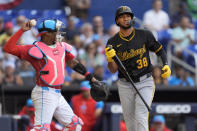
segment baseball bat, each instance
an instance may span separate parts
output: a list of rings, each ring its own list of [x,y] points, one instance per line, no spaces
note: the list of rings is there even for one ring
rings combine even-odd
[[[132,86],[133,86],[137,93],[140,97],[143,102],[147,108],[150,113],[151,109],[148,105],[146,101],[144,99],[141,94],[138,90],[130,76],[128,72],[125,67],[120,60],[116,54],[113,58],[113,59],[118,66],[118,67],[120,70],[124,75],[127,79],[128,80],[129,80]],[[112,46],[107,46],[111,49],[112,49]]]

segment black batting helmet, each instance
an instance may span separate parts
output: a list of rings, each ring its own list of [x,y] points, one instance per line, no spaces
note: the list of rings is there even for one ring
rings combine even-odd
[[[120,15],[125,14],[129,14],[132,18],[134,15],[134,14],[132,10],[131,11],[130,7],[126,6],[121,6],[117,8],[115,16],[115,22],[116,20]]]

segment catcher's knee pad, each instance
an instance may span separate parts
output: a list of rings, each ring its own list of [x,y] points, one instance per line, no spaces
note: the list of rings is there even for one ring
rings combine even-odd
[[[31,131],[51,131],[50,126],[50,124],[45,124],[43,125],[38,125],[34,126],[34,129],[29,130]]]
[[[63,131],[81,131],[82,125],[83,125],[83,121],[78,117],[77,116],[73,116],[72,118],[72,122],[67,126],[65,127]]]

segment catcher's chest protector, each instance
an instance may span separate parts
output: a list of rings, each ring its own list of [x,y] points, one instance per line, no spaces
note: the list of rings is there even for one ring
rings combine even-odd
[[[47,84],[51,86],[54,86],[61,85],[64,83],[64,79],[65,59],[65,50],[68,48],[64,45],[66,45],[66,43],[56,43],[56,48],[51,48],[49,47],[45,44],[41,42],[38,42],[34,43],[35,47],[32,47],[29,51],[28,53],[33,57],[39,59],[45,59],[46,63],[42,68],[40,72],[40,76],[43,81]]]

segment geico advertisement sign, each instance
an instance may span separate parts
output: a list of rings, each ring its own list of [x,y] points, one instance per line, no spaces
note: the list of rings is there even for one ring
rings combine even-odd
[[[173,113],[177,114],[182,113],[187,114],[191,112],[191,106],[188,104],[179,105],[181,104],[176,104],[174,105],[157,105],[156,108],[156,112],[159,113],[164,113],[168,114]]]
[[[114,113],[122,113],[122,109],[121,105],[112,105],[111,108],[111,112]]]

